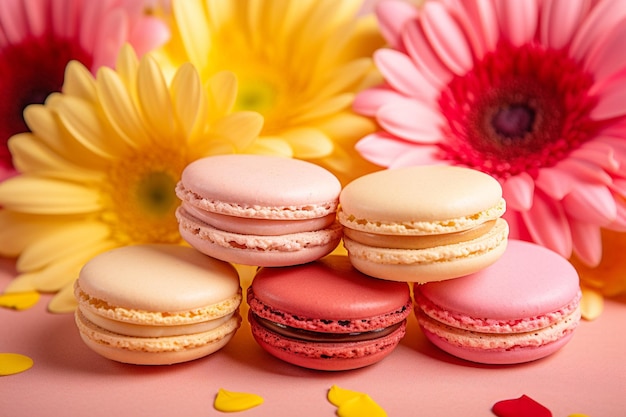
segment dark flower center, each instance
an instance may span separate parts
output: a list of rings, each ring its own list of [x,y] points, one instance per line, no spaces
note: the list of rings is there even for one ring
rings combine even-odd
[[[30,37],[16,44],[9,44],[0,50],[0,159],[4,151],[7,156],[6,143],[13,134],[29,131],[23,117],[23,110],[30,104],[42,104],[50,93],[60,91],[63,84],[64,74],[67,63],[74,59],[79,61],[89,68],[92,63],[92,56],[84,51],[80,46],[77,39],[60,39],[49,33],[36,38]]]
[[[565,51],[547,50],[538,45],[528,44],[518,48],[501,43],[494,51],[488,54],[466,74],[454,78],[440,96],[439,104],[448,124],[443,128],[446,141],[440,145],[441,158],[484,171],[502,180],[525,171],[535,178],[539,168],[554,165],[595,134],[599,128],[598,124],[589,118],[589,112],[597,102],[587,94],[593,82],[591,75],[584,71],[580,65],[567,56]]]

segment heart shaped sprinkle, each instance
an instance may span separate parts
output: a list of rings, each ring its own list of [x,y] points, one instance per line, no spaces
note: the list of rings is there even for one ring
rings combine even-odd
[[[496,403],[492,408],[493,413],[499,417],[552,417],[552,413],[545,407],[531,398],[523,394],[520,398],[515,399],[503,400]]]

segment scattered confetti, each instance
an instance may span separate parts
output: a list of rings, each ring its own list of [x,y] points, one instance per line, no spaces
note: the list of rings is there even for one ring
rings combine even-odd
[[[330,402],[337,407],[337,415],[340,417],[359,417],[363,416],[374,417],[387,417],[387,413],[368,395],[360,392],[344,389],[334,385],[329,389],[327,397]]]
[[[552,417],[552,413],[545,407],[529,397],[523,394],[520,398],[500,401],[495,404],[492,409],[493,413],[499,417]]]
[[[235,412],[244,411],[257,406],[263,403],[263,398],[255,394],[228,391],[220,388],[214,402],[215,409],[222,412]]]
[[[0,376],[6,376],[20,373],[25,371],[29,369],[33,366],[33,360],[29,357],[24,355],[13,353],[0,353]]]
[[[32,307],[39,301],[40,295],[37,291],[29,291],[27,292],[10,293],[0,294],[0,307],[9,308],[17,310],[22,310],[27,309]]]

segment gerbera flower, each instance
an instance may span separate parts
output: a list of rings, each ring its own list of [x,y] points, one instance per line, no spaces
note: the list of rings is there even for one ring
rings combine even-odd
[[[63,83],[63,76],[66,65],[70,60],[78,60],[93,72],[102,65],[114,66],[117,53],[124,42],[129,42],[141,54],[162,44],[168,38],[168,30],[164,23],[152,17],[144,15],[142,1],[132,0],[92,1],[87,0],[1,0],[0,5],[0,98],[0,181],[6,177],[14,174],[11,157],[6,145],[9,138],[14,134],[28,131],[23,116],[23,110],[28,104],[43,103],[48,94],[59,91]]]
[[[86,67],[74,61],[68,66],[62,93],[53,93],[43,105],[30,105],[24,113],[30,132],[16,135],[8,143],[20,174],[0,184],[0,247],[0,255],[17,257],[18,277],[10,283],[7,292],[25,292],[35,290],[43,292],[59,292],[49,307],[54,311],[72,309],[74,305],[71,286],[83,264],[93,256],[107,249],[130,244],[155,242],[181,243],[174,211],[178,203],[174,189],[183,168],[194,159],[218,153],[243,152],[252,147],[264,121],[259,114],[246,111],[230,113],[236,97],[236,77],[231,73],[218,73],[204,85],[194,67],[188,63],[182,66],[168,83],[154,58],[146,54],[139,62],[130,45],[121,50],[115,70],[103,66],[94,78]]]
[[[390,47],[378,50],[374,58],[385,82],[362,93],[356,99],[354,108],[361,114],[374,117],[382,129],[358,142],[357,149],[368,160],[386,167],[441,163],[467,166],[491,174],[501,182],[507,202],[507,214],[512,236],[537,242],[568,258],[574,253],[587,265],[596,265],[601,259],[600,228],[626,230],[626,170],[626,55],[620,52],[626,39],[626,4],[620,0],[580,1],[576,0],[470,1],[427,1],[421,9],[396,1],[383,2],[376,8],[381,29]]]
[[[188,60],[198,68],[203,79],[220,70],[229,70],[237,74],[240,88],[235,108],[256,111],[264,115],[265,123],[255,151],[276,153],[317,162],[332,170],[342,179],[376,168],[354,154],[353,147],[357,140],[376,128],[371,120],[352,113],[351,106],[355,92],[372,83],[374,75],[371,53],[384,44],[373,15],[358,15],[362,0],[300,0],[296,1],[268,0],[253,1],[185,0],[173,2],[172,39],[161,49],[163,61],[175,65]]]

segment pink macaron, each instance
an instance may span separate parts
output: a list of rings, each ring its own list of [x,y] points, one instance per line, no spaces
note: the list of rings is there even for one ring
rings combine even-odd
[[[301,160],[269,156],[240,154],[209,157],[195,161],[186,167],[176,188],[176,194],[183,201],[176,213],[182,237],[197,250],[218,259],[239,264],[262,266],[288,266],[306,263],[320,258],[332,252],[341,240],[342,230],[335,218],[341,186],[339,181],[332,173],[317,165]]]
[[[551,355],[569,342],[580,320],[580,308],[579,303],[581,296],[577,272],[569,262],[556,253],[536,244],[511,239],[504,254],[498,261],[481,271],[453,280],[414,285],[415,311],[420,326],[427,338],[441,349],[457,357],[475,362],[489,364],[512,364],[532,361]]]
[[[261,268],[248,290],[249,320],[254,338],[262,348],[277,358],[302,367],[330,371],[354,369],[370,365],[380,361],[392,352],[405,334],[407,317],[411,310],[411,300],[408,284],[370,278],[354,269],[346,257],[333,255],[305,265],[285,268]]]

